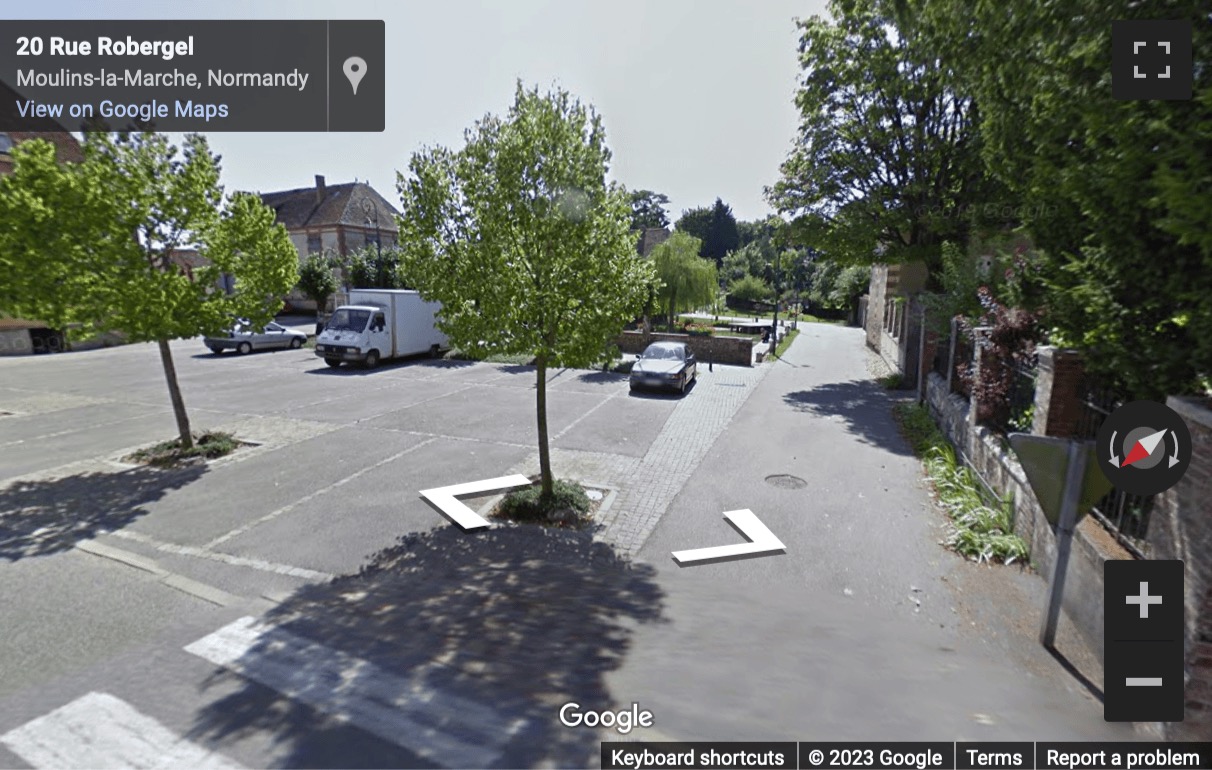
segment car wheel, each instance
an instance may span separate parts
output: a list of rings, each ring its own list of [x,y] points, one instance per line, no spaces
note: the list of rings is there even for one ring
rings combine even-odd
[[[290,344],[290,349],[297,349],[301,348],[303,344],[303,340],[298,337],[292,337]]]
[[[339,359],[329,358],[325,358],[324,360],[327,365],[331,368],[337,368],[341,366],[341,362]]]
[[[216,346],[210,346],[209,348],[213,354],[218,355],[223,354],[223,348]]]
[[[437,343],[431,346],[429,352],[429,356],[434,359],[439,358],[440,354],[440,347]]]
[[[682,377],[679,381],[679,385],[678,390],[680,394],[684,395],[686,391],[688,381],[689,381],[688,377]]]
[[[372,350],[368,352],[363,366],[367,369],[373,369],[379,364],[379,352]]]
[[[237,347],[237,353],[241,355],[245,355],[251,352],[252,348],[251,343],[247,342],[241,342]]]

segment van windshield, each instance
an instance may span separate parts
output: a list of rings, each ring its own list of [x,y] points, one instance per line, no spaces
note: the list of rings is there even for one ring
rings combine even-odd
[[[360,331],[364,330],[370,317],[370,311],[362,310],[338,309],[331,318],[326,326],[326,330],[337,331]]]

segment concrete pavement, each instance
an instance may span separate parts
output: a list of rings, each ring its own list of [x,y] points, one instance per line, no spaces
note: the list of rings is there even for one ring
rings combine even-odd
[[[685,741],[725,735],[739,739],[1022,740],[1131,739],[1130,728],[1103,723],[1100,704],[1034,642],[1036,613],[1043,603],[1023,602],[1023,592],[1042,591],[1042,581],[1013,567],[983,567],[967,563],[939,546],[945,520],[930,500],[919,462],[899,435],[890,413],[896,396],[881,389],[866,372],[861,329],[807,323],[783,359],[772,367],[697,469],[638,556],[656,566],[655,580],[665,593],[665,622],[636,628],[635,649],[608,678],[610,689],[623,703],[634,699],[663,715],[660,731]],[[751,508],[787,547],[784,555],[681,568],[670,559],[671,551],[740,541],[721,513],[740,508]]]
[[[332,372],[306,351],[213,357],[195,341],[174,345],[191,415],[198,427],[228,427],[256,445],[200,469],[165,474],[120,464],[125,449],[172,434],[158,359],[147,345],[3,363],[1,377],[0,470],[0,564],[9,616],[22,633],[0,637],[0,659],[21,672],[0,695],[0,766],[71,766],[71,756],[116,759],[147,749],[216,766],[411,766],[593,766],[603,732],[559,724],[561,704],[617,709],[635,701],[656,714],[656,727],[630,736],[687,739],[1076,739],[1132,736],[1101,721],[1101,710],[1053,661],[1022,641],[1039,580],[1028,574],[970,566],[938,547],[941,520],[889,415],[892,398],[866,376],[859,330],[809,323],[784,359],[754,370],[716,367],[684,398],[628,393],[624,378],[587,372],[554,372],[550,384],[553,458],[558,473],[618,490],[596,533],[505,526],[472,536],[452,528],[417,497],[417,489],[534,469],[533,369],[460,362],[412,362],[371,372]],[[786,555],[679,569],[668,552],[739,541],[721,513],[751,507],[787,546]],[[81,543],[123,550],[126,563],[80,551]],[[56,755],[45,746],[62,744],[84,754]],[[148,745],[112,736],[150,735]]]

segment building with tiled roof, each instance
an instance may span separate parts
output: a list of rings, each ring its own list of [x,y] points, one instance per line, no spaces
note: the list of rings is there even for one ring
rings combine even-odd
[[[639,234],[637,240],[637,250],[641,256],[648,256],[656,246],[668,239],[672,234],[667,228],[656,228],[650,227],[642,230]]]
[[[399,212],[369,184],[362,182],[327,185],[323,175],[315,175],[315,186],[260,194],[263,203],[275,212],[277,222],[285,226],[302,260],[312,254],[328,251],[344,256],[365,247],[380,244],[384,247],[395,245],[398,231],[395,218]]]

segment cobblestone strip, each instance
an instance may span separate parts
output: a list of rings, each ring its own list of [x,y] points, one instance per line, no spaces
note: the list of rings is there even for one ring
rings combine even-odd
[[[751,393],[770,370],[770,365],[752,368],[720,367],[714,372],[702,371],[693,390],[679,402],[643,458],[601,453],[552,449],[552,463],[557,475],[583,481],[609,484],[619,490],[617,498],[603,519],[595,539],[612,544],[620,554],[630,557],[638,553],[666,510]],[[529,475],[538,473],[537,454],[528,458],[517,471]]]

